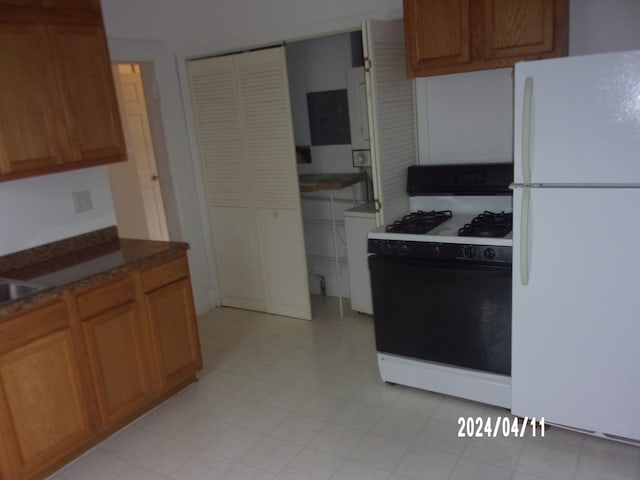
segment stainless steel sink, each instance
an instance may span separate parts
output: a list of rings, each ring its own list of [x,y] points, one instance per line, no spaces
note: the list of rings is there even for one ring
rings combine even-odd
[[[29,295],[43,289],[44,286],[24,281],[2,278],[0,278],[0,303],[18,299]]]

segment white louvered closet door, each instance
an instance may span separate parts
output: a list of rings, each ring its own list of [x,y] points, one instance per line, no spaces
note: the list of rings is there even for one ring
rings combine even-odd
[[[363,26],[363,49],[369,68],[365,70],[371,142],[371,149],[374,195],[377,205],[376,221],[378,225],[388,224],[399,216],[409,211],[409,198],[406,192],[407,167],[418,162],[415,104],[415,89],[413,80],[407,78],[405,71],[404,34],[402,21],[377,21],[369,20]]]
[[[276,48],[189,62],[188,67],[209,211],[222,303],[226,305],[309,319],[311,315],[293,135],[284,48]]]

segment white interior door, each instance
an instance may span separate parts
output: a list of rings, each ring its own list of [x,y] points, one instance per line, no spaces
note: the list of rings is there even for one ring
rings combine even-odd
[[[113,73],[127,147],[128,161],[109,165],[107,169],[113,198],[119,233],[121,237],[157,240],[169,240],[161,189],[156,172],[155,159],[140,70],[137,65],[121,64],[113,66]]]
[[[168,240],[168,233],[161,189],[158,176],[142,81],[139,65],[123,64],[117,66],[120,88],[122,109],[124,113],[125,125],[125,134],[128,151],[136,166],[147,226],[149,233],[149,238],[153,240]]]
[[[259,309],[272,313],[310,319],[311,313],[299,194],[284,48],[274,48],[221,57],[190,61],[188,69],[209,210],[211,214],[211,227],[222,301],[225,305]],[[233,211],[242,213],[242,219],[234,222],[235,228],[230,230],[224,227],[232,224]]]
[[[640,278],[640,258],[635,252],[640,229],[640,215],[620,215],[632,206],[640,204],[640,189],[554,188],[531,188],[529,213],[514,216],[512,361],[512,412],[518,416],[545,417],[546,421],[640,440],[640,384],[637,380],[637,369],[640,364],[640,350],[637,344],[640,333],[640,296],[637,291]],[[522,212],[523,188],[514,190],[514,213]],[[523,220],[529,224],[528,242],[520,236]],[[528,268],[528,278],[522,279],[521,259]]]
[[[418,159],[416,129],[415,96],[414,82],[405,76],[404,33],[402,21],[385,22],[369,20],[363,26],[363,47],[365,59],[365,77],[367,92],[374,196],[377,211],[376,220],[378,225],[384,225],[409,210],[409,198],[406,192],[407,167],[417,163]]]

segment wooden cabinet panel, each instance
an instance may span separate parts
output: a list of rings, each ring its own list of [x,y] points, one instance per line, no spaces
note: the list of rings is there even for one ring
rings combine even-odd
[[[144,331],[138,305],[132,301],[111,309],[104,313],[83,321],[82,326],[99,407],[102,425],[109,426],[122,418],[139,410],[149,401],[152,393],[144,343]]]
[[[69,123],[73,134],[75,156],[71,161],[97,161],[104,163],[122,160],[125,154],[124,140],[118,110],[117,102],[104,31],[101,26],[55,26],[52,30],[58,52],[62,83],[67,99],[66,103]]]
[[[404,14],[407,72],[409,77],[436,75],[511,66],[517,61],[562,56],[567,54],[568,44],[568,0],[404,0]]]
[[[404,7],[406,50],[407,59],[414,68],[425,68],[462,63],[467,63],[471,60],[470,23],[470,0],[405,0]]]
[[[66,8],[64,9],[73,8],[85,8],[93,10],[100,10],[99,0],[41,0],[41,4],[45,7]]]
[[[554,21],[553,0],[485,0],[484,7],[485,31],[485,58],[494,58],[548,53],[553,51],[554,43]]]
[[[145,294],[145,301],[150,322],[152,337],[152,344],[156,368],[161,389],[167,389],[180,383],[197,372],[202,366],[201,355],[191,287],[188,277],[164,286]]]
[[[0,6],[18,6],[22,7],[26,6],[33,7],[48,7],[68,9],[87,9],[99,11],[100,7],[99,0],[0,0]]]
[[[186,256],[180,256],[180,257],[173,259],[152,267],[144,271],[141,277],[142,285],[142,289],[146,292],[167,284],[179,279],[184,278],[189,276],[188,262]]]
[[[64,328],[27,343],[0,356],[0,433],[2,440],[2,478],[21,478],[44,469],[60,458],[78,448],[90,439],[93,434],[86,403],[73,337],[70,328]],[[55,318],[64,310],[64,306],[59,303],[30,314],[25,314],[25,320],[31,315],[41,318],[50,314]],[[22,324],[14,323],[15,329],[24,329]]]
[[[76,295],[76,301],[81,318],[85,319],[94,315],[101,313],[117,306],[135,300],[135,287],[133,279],[130,276],[125,278]]]
[[[31,24],[21,25],[0,24],[0,72],[0,89],[3,93],[0,97],[0,173],[27,172],[61,164],[64,158],[68,156],[70,139],[66,123],[58,121],[64,116],[62,101],[59,93],[54,65],[50,60],[51,54],[46,27]]]
[[[125,160],[126,151],[113,80],[109,55],[98,0],[0,0],[0,72],[0,88],[3,93],[0,99],[0,181],[56,172]]]

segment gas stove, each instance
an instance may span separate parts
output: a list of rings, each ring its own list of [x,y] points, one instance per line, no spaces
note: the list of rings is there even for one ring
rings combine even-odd
[[[412,197],[410,203],[412,207],[411,211],[385,226],[378,227],[369,233],[368,239],[384,241],[425,242],[478,245],[484,245],[512,247],[512,231],[511,196],[467,196],[461,197],[453,196],[431,197]]]
[[[384,381],[416,387],[509,408],[511,399],[511,360],[512,198],[509,186],[513,172],[512,164],[486,164],[479,165],[417,166],[409,168],[407,186],[410,201],[408,213],[368,233],[368,258],[372,289],[374,319],[380,376]]]
[[[511,192],[508,187],[512,174],[511,165],[499,164],[474,166],[418,166],[409,168],[407,190],[410,195],[410,211],[386,225],[375,229],[369,235],[369,239],[388,241],[421,242],[501,246],[512,247],[512,201]]]

